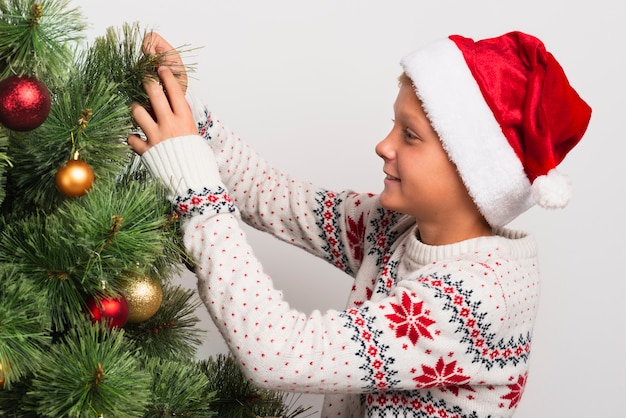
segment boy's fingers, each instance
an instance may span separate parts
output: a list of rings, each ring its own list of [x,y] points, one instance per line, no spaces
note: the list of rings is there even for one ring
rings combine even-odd
[[[181,88],[177,79],[172,72],[168,67],[160,67],[158,71],[159,76],[162,81],[166,91],[169,105],[172,111],[175,113],[179,110],[181,105],[187,105],[187,103]]]
[[[144,82],[144,88],[149,98],[152,109],[157,119],[166,115],[168,112],[171,113],[171,107],[162,85],[158,80],[152,77],[147,77]]]
[[[147,143],[139,136],[134,134],[132,134],[127,138],[127,142],[130,147],[139,155],[142,155],[149,147]]]
[[[179,82],[183,91],[186,91],[188,81],[185,67],[179,54],[174,47],[156,32],[149,32],[144,38],[142,48],[144,53],[153,55],[157,54],[161,55],[161,63],[171,68]]]
[[[152,117],[146,109],[138,103],[135,102],[131,104],[131,115],[138,125],[146,135],[147,137],[151,137],[156,127],[156,123]]]
[[[165,39],[155,32],[150,32],[145,35],[143,42],[142,47],[143,52],[147,54],[157,54],[162,53],[169,49],[173,49]]]

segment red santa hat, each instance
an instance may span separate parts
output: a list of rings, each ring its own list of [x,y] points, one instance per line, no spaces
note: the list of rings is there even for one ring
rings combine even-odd
[[[435,42],[404,57],[401,62],[404,71],[412,81],[426,113],[450,158],[455,164],[470,194],[491,226],[503,226],[535,204],[548,208],[566,207],[571,195],[569,180],[555,169],[571,149],[579,142],[587,128],[592,110],[570,85],[562,67],[539,39],[520,32],[511,32],[498,37],[477,41],[456,35]]]

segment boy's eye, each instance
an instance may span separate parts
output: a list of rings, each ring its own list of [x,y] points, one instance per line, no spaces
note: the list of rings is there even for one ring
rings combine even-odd
[[[413,132],[408,129],[405,129],[404,132],[405,138],[410,139],[418,139],[417,135],[413,133]]]

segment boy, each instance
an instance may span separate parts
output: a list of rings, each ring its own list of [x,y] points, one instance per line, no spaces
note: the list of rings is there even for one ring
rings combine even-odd
[[[192,115],[181,87],[166,65],[158,70],[168,96],[155,81],[145,83],[157,121],[136,104],[132,112],[148,141],[132,135],[127,142],[168,188],[176,209],[184,218],[184,243],[195,259],[199,293],[231,351],[253,383],[278,390],[327,394],[321,417],[510,417],[518,406],[526,382],[533,324],[538,304],[539,280],[536,245],[528,234],[503,227],[537,202],[543,207],[564,207],[569,195],[568,182],[554,169],[585,133],[592,111],[570,86],[559,64],[538,39],[518,31],[476,42],[455,34],[404,57],[392,131],[375,148],[384,162],[385,188],[379,195],[329,191],[295,179],[273,167],[229,131],[212,114],[202,111]],[[327,260],[356,279],[345,310],[305,314],[290,308],[252,253],[239,224],[239,213],[244,221]],[[150,53],[172,49],[160,36],[151,33],[145,42]]]

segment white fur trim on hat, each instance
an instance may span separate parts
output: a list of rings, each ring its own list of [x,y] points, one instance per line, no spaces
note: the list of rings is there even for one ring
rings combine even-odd
[[[471,196],[481,212],[492,226],[503,226],[534,205],[531,186],[521,162],[509,144],[493,114],[485,101],[477,83],[469,69],[461,52],[451,39],[442,39],[403,58],[401,64],[405,72],[413,82],[416,92],[433,127],[437,132],[449,157],[455,164]]]

